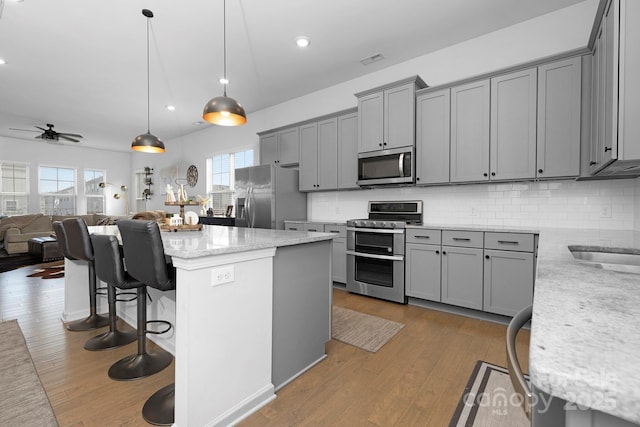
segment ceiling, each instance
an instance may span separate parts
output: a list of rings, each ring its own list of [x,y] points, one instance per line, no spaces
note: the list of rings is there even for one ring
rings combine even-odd
[[[194,125],[201,120],[203,106],[210,98],[223,94],[219,80],[223,73],[223,0],[91,0],[25,0],[19,3],[5,0],[0,19],[0,57],[8,62],[0,67],[0,135],[42,144],[35,132],[13,131],[8,128],[34,129],[51,122],[57,131],[83,134],[82,146],[128,150],[132,139],[147,130],[146,19],[140,11],[144,8],[150,8],[156,16],[151,19],[150,102],[151,132],[165,141],[200,130],[209,124]],[[228,95],[239,100],[249,113],[535,17],[578,3],[582,0],[377,0],[227,0],[227,47]],[[305,51],[297,47],[293,40],[300,35],[308,36],[312,43]],[[379,53],[385,58],[366,66],[359,60]],[[167,111],[165,105],[175,105],[176,111]]]

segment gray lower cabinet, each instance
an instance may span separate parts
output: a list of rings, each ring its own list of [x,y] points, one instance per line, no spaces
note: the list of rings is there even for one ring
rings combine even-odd
[[[535,257],[538,240],[538,234],[485,231],[457,230],[444,230],[428,228],[408,228],[406,232],[405,271],[405,291],[407,296],[508,316],[513,316],[523,308],[532,304],[535,275]]]
[[[509,316],[513,316],[523,308],[532,304],[533,298],[534,266],[534,258],[533,253],[523,252],[492,250],[485,249],[484,274],[484,290],[483,311]]]
[[[421,93],[417,96],[416,105],[416,184],[426,184],[449,183],[450,148],[450,89]]]
[[[406,243],[405,254],[405,279],[406,287],[405,292],[407,296],[419,298],[427,300],[441,302],[441,245],[435,245],[410,243]]]
[[[332,281],[346,284],[347,269],[346,254],[346,225],[341,225],[325,224],[324,231],[328,233],[335,233],[336,235],[333,240],[332,265]]]
[[[536,163],[537,69],[534,68],[491,78],[491,128],[490,151],[490,180],[507,180],[535,178]]]
[[[442,302],[458,306],[479,310],[483,310],[483,250],[479,248],[458,247],[450,246],[442,246],[442,267],[441,300]]]

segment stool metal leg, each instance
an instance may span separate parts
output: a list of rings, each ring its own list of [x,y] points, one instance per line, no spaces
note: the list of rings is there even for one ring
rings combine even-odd
[[[67,326],[67,330],[72,331],[85,331],[97,329],[109,325],[109,318],[99,314],[97,314],[97,289],[96,282],[95,265],[91,262],[88,263],[89,277],[89,286],[90,308],[90,314],[87,318],[71,322]]]
[[[90,339],[84,344],[84,348],[91,351],[106,350],[120,347],[133,342],[137,340],[137,334],[135,330],[127,326],[128,330],[122,331],[117,328],[116,299],[116,291],[115,287],[109,284],[107,289],[108,291],[109,313],[109,331],[103,334],[101,334]]]
[[[138,353],[126,357],[113,364],[110,368],[108,372],[109,377],[115,380],[133,380],[143,378],[156,373],[167,367],[173,359],[173,356],[168,352],[160,348],[151,354],[146,351],[146,328],[147,324],[146,305],[147,294],[145,285],[137,289],[137,329]]]
[[[155,392],[145,403],[142,410],[143,418],[149,423],[163,426],[174,424],[175,393],[175,384],[173,383]]]

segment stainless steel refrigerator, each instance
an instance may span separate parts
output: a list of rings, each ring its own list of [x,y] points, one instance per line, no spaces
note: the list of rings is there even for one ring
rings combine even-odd
[[[284,220],[306,220],[307,212],[307,194],[299,192],[299,172],[295,169],[284,168],[274,165],[262,165],[236,169],[235,174],[236,218],[235,225],[239,227],[284,229]]]

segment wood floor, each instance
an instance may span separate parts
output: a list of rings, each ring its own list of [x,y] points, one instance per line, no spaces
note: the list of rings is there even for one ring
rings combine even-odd
[[[506,326],[412,306],[396,304],[334,290],[334,304],[400,322],[406,325],[392,340],[376,353],[370,353],[334,340],[327,344],[327,358],[278,392],[275,400],[242,422],[241,427],[264,426],[447,426],[476,361],[483,360],[506,367],[505,344]],[[60,319],[63,308],[63,279],[26,278],[33,268],[28,267],[0,274],[0,320],[18,319],[37,369],[61,426],[148,426],[139,413],[145,401],[153,392],[173,381],[173,364],[160,373],[141,380],[120,382],[109,379],[106,372],[113,362],[136,351],[135,344],[111,351],[91,352],[82,348],[85,341],[99,332],[67,332]],[[518,348],[523,365],[527,366],[529,333],[524,331],[519,335]]]

